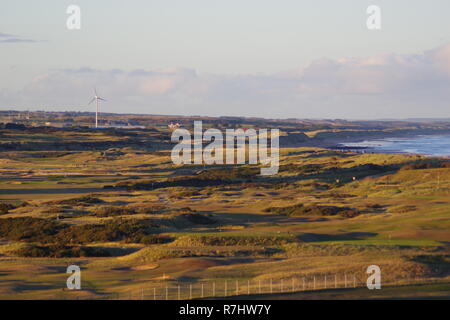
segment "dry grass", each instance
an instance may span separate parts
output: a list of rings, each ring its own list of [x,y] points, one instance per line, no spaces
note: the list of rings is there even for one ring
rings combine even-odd
[[[174,242],[157,245],[146,245],[120,242],[98,243],[94,245],[122,252],[113,257],[72,259],[34,258],[19,258],[14,253],[29,244],[25,242],[1,242],[0,247],[0,271],[2,278],[0,297],[35,298],[52,298],[60,296],[66,278],[65,267],[73,263],[81,265],[88,289],[77,294],[83,297],[99,297],[103,294],[121,293],[147,286],[162,286],[169,281],[190,281],[194,282],[230,279],[254,280],[283,279],[351,273],[364,277],[367,265],[378,264],[388,280],[412,277],[432,278],[449,276],[431,262],[417,261],[416,256],[448,255],[450,220],[450,168],[408,170],[397,170],[404,164],[419,160],[418,156],[341,153],[318,148],[287,148],[282,150],[280,162],[287,169],[274,178],[250,176],[246,181],[202,188],[166,187],[153,190],[134,190],[103,188],[125,182],[160,181],[193,174],[201,168],[194,166],[172,166],[168,152],[142,151],[131,148],[118,148],[116,156],[88,150],[60,155],[39,156],[33,152],[16,152],[7,159],[1,159],[0,199],[4,201],[28,201],[27,206],[11,210],[0,218],[32,217],[56,220],[74,226],[106,223],[114,217],[139,220],[149,225],[155,224],[160,227],[154,233],[175,238]],[[308,206],[330,206],[356,208],[361,214],[357,217],[324,216],[310,215],[288,216],[263,211],[270,207],[287,207],[298,203]],[[188,221],[183,217],[187,207],[195,214],[211,217],[215,223],[205,224]],[[101,203],[65,201],[88,195],[98,199]],[[82,140],[105,141],[105,136],[83,136]],[[383,170],[374,173],[367,165],[379,165]],[[307,135],[313,136],[319,132],[312,132]],[[39,141],[46,137],[36,136]]]

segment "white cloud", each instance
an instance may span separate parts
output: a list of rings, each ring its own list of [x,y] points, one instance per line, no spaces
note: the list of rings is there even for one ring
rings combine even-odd
[[[60,106],[60,110],[77,108],[89,111],[86,104],[90,99],[93,88],[97,87],[100,95],[108,99],[103,108],[113,112],[176,114],[232,115],[276,117],[366,118],[448,116],[448,103],[450,96],[450,44],[416,55],[387,54],[365,58],[349,58],[337,60],[324,59],[315,61],[303,69],[265,75],[233,75],[199,74],[195,70],[179,68],[167,70],[99,70],[88,68],[55,71],[36,77],[18,93],[4,92],[0,96],[0,107],[7,107],[7,103],[35,109],[49,107]]]

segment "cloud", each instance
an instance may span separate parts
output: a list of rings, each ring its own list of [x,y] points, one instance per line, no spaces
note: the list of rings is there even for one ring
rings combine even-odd
[[[226,115],[257,116],[276,118],[373,118],[448,117],[448,102],[450,98],[450,44],[419,54],[403,55],[391,53],[364,58],[322,59],[314,61],[305,67],[275,74],[255,75],[234,75],[204,74],[187,68],[151,70],[143,69],[128,71],[118,69],[100,70],[89,68],[59,70],[38,76],[17,93],[4,93],[0,97],[0,107],[3,101],[15,101],[14,105],[41,108],[48,106],[58,106],[62,109],[74,109],[91,110],[86,106],[94,87],[109,101],[101,106],[107,111],[128,113]]]
[[[0,43],[32,43],[37,42],[36,40],[28,39],[12,38],[8,38],[10,39],[0,40]]]
[[[37,41],[32,39],[22,38],[14,35],[3,33],[0,32],[0,43],[30,43],[39,42]]]

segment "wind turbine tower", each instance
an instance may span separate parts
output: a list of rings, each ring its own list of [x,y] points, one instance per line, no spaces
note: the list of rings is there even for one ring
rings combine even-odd
[[[89,105],[93,102],[96,101],[96,108],[95,123],[95,127],[98,128],[98,118],[99,104],[99,100],[106,101],[106,100],[98,96],[96,89],[95,87],[94,89],[94,96],[91,101],[90,101],[88,105]]]

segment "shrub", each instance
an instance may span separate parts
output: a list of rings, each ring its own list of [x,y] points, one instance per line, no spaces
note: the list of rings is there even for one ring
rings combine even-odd
[[[236,167],[238,168],[226,169],[202,170],[196,177],[202,180],[224,180],[245,179],[249,179],[254,177],[259,174],[260,169],[253,167]]]
[[[129,215],[136,214],[136,210],[133,208],[121,207],[104,206],[97,208],[95,211],[95,215],[99,217],[107,217],[125,215]]]
[[[199,196],[202,194],[197,190],[185,190],[171,196],[171,198],[175,199],[179,199],[188,198],[195,196]]]
[[[209,224],[215,224],[217,221],[209,216],[198,214],[182,214],[181,216],[190,222],[194,224],[208,225]]]
[[[183,236],[177,239],[172,245],[179,246],[275,246],[295,242],[296,240],[295,236],[282,236],[284,235],[276,236],[247,236]]]
[[[29,205],[27,202],[20,202],[15,204],[0,202],[0,214],[5,214],[9,213],[9,210],[12,210],[17,208],[22,207]]]
[[[163,205],[149,205],[151,206],[147,206],[137,207],[136,209],[138,213],[147,214],[157,214],[162,213],[165,209],[166,211],[167,207]]]
[[[130,190],[152,190],[160,188],[177,187],[199,187],[203,188],[228,184],[250,180],[254,177],[259,174],[259,169],[252,167],[237,167],[239,168],[225,169],[203,170],[195,176],[186,176],[170,178],[165,181],[154,181],[130,182],[120,182],[115,186],[118,188],[126,188]]]
[[[115,219],[103,224],[77,225],[71,226],[52,220],[27,217],[14,218],[0,219],[0,236],[8,240],[47,243],[70,244],[68,243],[78,244],[82,244],[94,242],[99,242],[122,241],[136,243],[143,241],[145,236],[150,235],[155,231],[151,229],[158,227],[154,225],[147,226],[138,221],[134,220]]]
[[[29,245],[19,249],[15,252],[18,256],[25,257],[50,257],[57,258],[80,257],[106,257],[111,255],[107,250],[100,248],[89,247],[57,245],[43,246]]]
[[[6,214],[10,211],[9,210],[15,209],[15,206],[14,205],[1,202],[0,205],[0,214]]]
[[[173,239],[172,237],[156,235],[146,235],[141,237],[139,243],[148,244],[146,245],[155,244],[162,244],[167,243],[173,241]]]
[[[48,252],[47,248],[43,247],[33,246],[27,246],[19,249],[14,253],[17,255],[23,257],[48,257]]]
[[[10,130],[25,130],[27,129],[25,125],[23,124],[10,123],[6,123],[4,126],[5,129]]]
[[[104,203],[104,201],[98,198],[90,196],[83,196],[81,197],[64,200],[47,202],[47,204],[53,204],[57,205],[59,204],[63,205],[80,206],[89,206],[95,204],[99,204]]]
[[[339,215],[344,217],[351,218],[360,215],[360,211],[346,207],[328,206],[318,206],[314,205],[310,206],[305,206],[302,204],[296,204],[296,205],[285,207],[271,207],[264,210],[266,212],[286,215],[291,216],[314,215],[327,216],[332,216]]]
[[[426,159],[428,160],[423,160],[408,164],[404,165],[401,169],[402,170],[418,170],[423,169],[444,168],[450,168],[450,161],[431,159]]]
[[[450,255],[441,254],[439,255],[418,255],[411,258],[410,258],[412,261],[427,265],[428,266],[432,268],[436,273],[444,275],[447,275],[450,265]]]
[[[57,221],[28,217],[20,217],[18,218],[14,218],[0,219],[0,237],[10,240],[19,241],[23,240],[28,241],[38,241],[41,239],[46,239],[50,236],[54,236],[61,230],[67,226],[56,222]]]
[[[59,233],[56,237],[57,240],[62,243],[76,243],[80,244],[96,242],[124,241],[130,243],[140,243],[143,237],[152,233],[150,229],[152,227],[154,228],[158,226],[154,225],[148,227],[136,220],[114,219],[116,220],[109,221],[104,224],[90,225],[72,226]]]
[[[64,209],[57,207],[51,207],[47,209],[43,212],[48,213],[54,213],[58,214],[66,212],[64,210]]]

